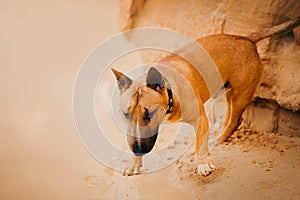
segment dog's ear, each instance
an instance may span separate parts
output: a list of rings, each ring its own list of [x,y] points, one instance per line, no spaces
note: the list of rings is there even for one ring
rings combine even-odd
[[[164,86],[165,85],[162,74],[153,67],[151,67],[148,72],[147,76],[146,81],[147,86],[155,90],[162,89]]]
[[[128,88],[129,88],[132,83],[132,80],[128,77],[122,73],[112,68],[113,69],[111,69],[115,76],[117,80],[118,86],[121,92],[122,92]]]

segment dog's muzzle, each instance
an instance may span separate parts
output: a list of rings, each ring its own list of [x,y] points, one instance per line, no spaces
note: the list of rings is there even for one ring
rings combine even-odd
[[[142,156],[150,152],[153,148],[155,144],[158,134],[159,133],[157,133],[153,135],[153,136],[145,138],[138,138],[133,136],[129,136],[128,134],[128,139],[127,137],[131,149],[133,153],[137,156]]]

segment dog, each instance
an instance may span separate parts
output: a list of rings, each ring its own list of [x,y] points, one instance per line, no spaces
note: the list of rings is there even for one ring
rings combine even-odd
[[[210,97],[208,89],[202,76],[193,65],[183,58],[175,54],[171,54],[163,58],[155,65],[150,67],[146,75],[137,80],[133,80],[121,72],[114,69],[112,71],[116,78],[120,94],[120,111],[128,132],[127,137],[129,146],[134,155],[132,166],[124,170],[124,175],[131,175],[140,173],[140,167],[142,167],[142,156],[150,152],[154,147],[158,134],[159,126],[165,119],[169,122],[175,122],[179,121],[188,123],[194,126],[196,134],[196,144],[195,155],[199,158],[209,154],[208,149],[208,120],[204,108],[204,104]],[[218,68],[224,84],[224,88],[229,90],[226,94],[226,103],[227,107],[223,129],[217,140],[218,144],[227,140],[239,125],[242,113],[251,101],[261,81],[264,68],[260,58],[255,44],[262,39],[276,35],[285,33],[290,31],[300,23],[300,16],[277,26],[257,32],[253,33],[246,37],[242,36],[223,34],[210,35],[196,40],[208,53]],[[198,173],[204,176],[208,175],[216,168],[211,162],[209,156],[205,159],[199,159]]]

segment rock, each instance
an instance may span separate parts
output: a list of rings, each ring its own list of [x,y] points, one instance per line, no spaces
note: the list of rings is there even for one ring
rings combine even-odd
[[[297,45],[300,45],[300,26],[296,27],[293,31],[294,37]]]
[[[256,98],[253,103],[249,106],[243,114],[243,118],[244,120],[243,125],[247,127],[253,128],[255,130],[259,132],[264,131],[272,132],[291,137],[300,137],[300,111],[293,112],[293,111],[286,109],[282,107],[275,101],[266,99]],[[276,140],[272,142],[276,145]]]

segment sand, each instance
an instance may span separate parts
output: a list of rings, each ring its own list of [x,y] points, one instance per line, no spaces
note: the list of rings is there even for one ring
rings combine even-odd
[[[112,1],[52,1],[44,2],[31,0],[26,2],[12,1],[0,1],[0,14],[1,29],[0,34],[0,78],[1,84],[0,145],[0,198],[8,200],[15,199],[86,199],[90,200],[119,199],[300,199],[300,176],[299,172],[300,164],[300,138],[289,138],[269,133],[257,133],[243,129],[229,142],[215,147],[212,152],[213,163],[219,168],[208,177],[200,177],[193,172],[197,163],[190,162],[189,151],[178,162],[154,173],[142,174],[137,176],[125,177],[118,172],[104,166],[94,159],[84,148],[77,134],[72,113],[72,90],[77,71],[88,54],[97,44],[118,31],[117,21],[118,5],[116,0]]]

